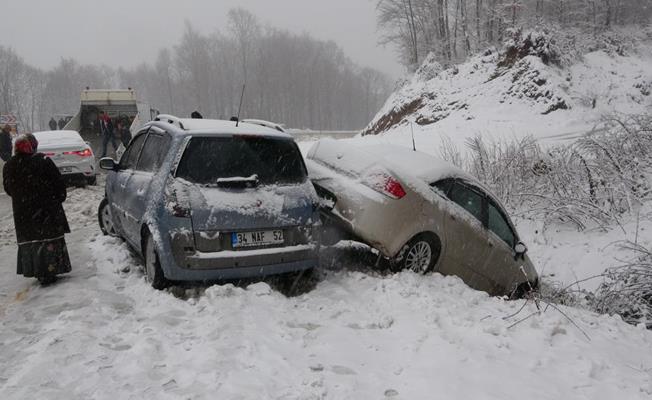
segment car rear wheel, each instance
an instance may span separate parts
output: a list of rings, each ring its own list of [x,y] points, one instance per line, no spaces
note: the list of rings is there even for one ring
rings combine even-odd
[[[93,175],[95,176],[89,177],[87,177],[86,180],[87,185],[94,186],[97,184],[97,176]]]
[[[157,251],[156,250],[154,241],[150,233],[145,238],[145,249],[144,253],[145,263],[145,274],[147,282],[155,289],[160,290],[164,289],[169,286],[169,283],[165,277],[161,267]]]
[[[438,241],[427,235],[420,235],[409,241],[402,255],[400,263],[401,269],[412,271],[416,273],[424,274],[432,271],[439,258],[441,247],[440,243]]]
[[[108,200],[106,197],[101,202],[98,208],[98,220],[101,231],[105,235],[113,236],[117,236]]]

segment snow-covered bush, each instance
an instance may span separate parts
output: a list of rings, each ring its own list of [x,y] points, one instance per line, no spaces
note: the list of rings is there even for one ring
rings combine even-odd
[[[633,324],[644,324],[652,330],[652,250],[631,242],[625,242],[619,246],[633,253],[632,258],[621,265],[607,270],[605,274],[605,280],[599,288],[592,301],[594,310],[603,313],[620,315],[627,322]]]
[[[561,52],[556,43],[555,37],[550,34],[548,30],[537,30],[524,33],[522,29],[510,29],[508,32],[508,38],[504,45],[503,55],[501,60],[498,64],[498,68],[505,67],[511,67],[519,61],[527,56],[535,56],[541,59],[545,65],[561,66]]]
[[[531,137],[511,141],[489,142],[480,136],[467,140],[468,156],[464,158],[450,140],[445,139],[440,148],[443,158],[465,169],[490,188],[502,201],[512,214],[552,222],[572,223],[579,229],[616,226],[624,215],[638,213],[644,204],[652,201],[652,115],[605,118],[602,125],[570,144],[544,148]],[[626,242],[618,246],[632,255],[629,260],[606,271],[603,276],[604,281],[595,293],[577,289],[577,285],[557,286],[552,282],[542,281],[538,295],[544,302],[584,307],[600,313],[618,314],[627,322],[634,324],[642,323],[652,330],[652,250],[634,243]]]
[[[652,198],[652,124],[650,115],[626,118],[606,118],[602,125],[569,145],[561,145],[544,149],[531,137],[516,140],[499,142],[487,142],[481,135],[468,140],[469,156],[464,159],[452,149],[450,143],[443,146],[442,157],[463,167],[489,187],[513,213],[532,218],[543,219],[547,222],[560,221],[571,223],[581,230],[589,226],[605,227],[617,223],[622,215],[638,209],[642,203]]]

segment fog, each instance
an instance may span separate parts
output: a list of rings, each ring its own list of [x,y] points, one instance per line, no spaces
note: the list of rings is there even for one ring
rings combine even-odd
[[[4,7],[3,20],[0,26],[0,45],[11,47],[29,63],[42,68],[50,68],[58,64],[62,57],[73,58],[84,63],[131,67],[143,62],[154,63],[159,49],[177,44],[183,34],[185,21],[189,21],[199,32],[226,31],[227,13],[230,8],[238,6],[246,8],[257,16],[263,24],[297,33],[307,32],[318,39],[335,41],[355,63],[380,70],[395,78],[401,75],[403,69],[397,61],[394,50],[379,45],[376,24],[375,0],[331,0],[327,1],[307,0],[193,0],[189,1],[159,0],[113,0],[109,1],[81,0],[52,1],[48,0],[21,0]]]

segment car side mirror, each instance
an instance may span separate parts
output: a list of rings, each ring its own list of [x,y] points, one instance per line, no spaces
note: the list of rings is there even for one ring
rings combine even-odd
[[[114,171],[118,170],[118,164],[113,159],[109,157],[106,157],[99,160],[99,167],[105,170]]]
[[[517,258],[519,257],[523,257],[526,254],[528,250],[525,244],[521,242],[519,242],[515,245],[514,249]]]

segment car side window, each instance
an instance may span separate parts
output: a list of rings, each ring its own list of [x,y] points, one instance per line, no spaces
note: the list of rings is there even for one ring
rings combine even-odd
[[[488,229],[494,233],[499,237],[512,248],[514,247],[515,243],[515,235],[505,217],[495,204],[489,201],[488,210]]]
[[[454,182],[454,179],[448,178],[436,182],[431,184],[430,185],[432,189],[447,197],[448,197],[449,193],[450,190]]]
[[[450,190],[448,197],[454,202],[463,208],[476,218],[479,222],[483,222],[483,196],[479,193],[469,187],[458,182],[454,182]]]
[[[136,165],[142,148],[145,142],[147,134],[141,134],[132,140],[132,141],[120,160],[120,169],[133,169]]]
[[[136,169],[141,171],[152,172],[158,171],[167,152],[169,141],[167,137],[160,134],[155,134],[150,132],[150,133],[144,146]]]

